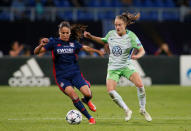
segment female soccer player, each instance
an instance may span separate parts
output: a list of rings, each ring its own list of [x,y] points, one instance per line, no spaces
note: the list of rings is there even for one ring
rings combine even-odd
[[[114,24],[115,24],[115,30],[110,31],[104,38],[97,37],[93,35],[92,35],[88,32],[84,32],[84,37],[88,38],[98,43],[105,45],[105,43],[108,43],[109,47],[109,53],[110,51],[109,59],[106,84],[107,86],[107,90],[109,94],[113,100],[119,107],[123,108],[126,114],[125,120],[128,121],[131,119],[132,112],[125,103],[122,98],[117,92],[116,89],[117,83],[119,80],[121,76],[125,77],[134,83],[137,88],[139,102],[140,108],[140,113],[144,116],[147,121],[151,121],[152,119],[148,112],[147,112],[145,108],[146,100],[145,90],[141,78],[138,73],[137,73],[133,64],[132,63],[132,59],[135,60],[141,58],[145,53],[145,51],[141,43],[135,34],[131,31],[126,29],[127,26],[134,23],[134,21],[138,19],[140,16],[140,12],[135,15],[128,13],[124,13],[121,15],[116,16]],[[138,51],[137,54],[133,53],[134,48]]]
[[[40,44],[35,48],[34,53],[35,54],[43,53],[44,52],[48,51],[52,51],[53,61],[53,66],[54,70],[53,71],[55,78],[55,80],[60,89],[68,96],[72,99],[74,105],[82,114],[86,116],[89,121],[90,124],[94,124],[96,123],[94,118],[90,115],[79,98],[77,94],[74,90],[73,86],[74,86],[81,91],[80,92],[85,96],[82,99],[83,102],[88,105],[89,109],[95,112],[96,108],[90,100],[92,96],[90,89],[90,85],[83,77],[80,72],[79,65],[78,67],[77,60],[77,56],[76,56],[80,50],[83,50],[89,52],[95,52],[99,54],[102,57],[104,53],[98,50],[82,45],[78,43],[79,39],[83,37],[83,32],[85,31],[86,27],[81,25],[76,25],[70,26],[69,22],[65,21],[64,21],[60,23],[59,28],[59,38],[45,38],[41,39]]]

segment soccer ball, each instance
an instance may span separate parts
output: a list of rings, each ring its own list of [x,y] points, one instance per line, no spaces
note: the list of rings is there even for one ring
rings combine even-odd
[[[80,123],[82,120],[82,116],[80,112],[76,110],[71,110],[67,113],[66,117],[66,121],[70,124],[80,124]]]

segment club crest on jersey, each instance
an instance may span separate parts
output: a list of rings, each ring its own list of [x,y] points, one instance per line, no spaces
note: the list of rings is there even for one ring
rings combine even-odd
[[[60,86],[63,87],[64,85],[63,81],[62,83],[61,81]]]
[[[112,52],[114,56],[118,56],[122,55],[122,50],[119,46],[115,46],[112,48]]]
[[[137,45],[138,47],[141,46],[141,43],[138,43]]]
[[[74,47],[74,43],[70,42],[69,45],[72,47]]]
[[[137,45],[137,46],[141,46],[141,43],[139,39],[136,39]]]

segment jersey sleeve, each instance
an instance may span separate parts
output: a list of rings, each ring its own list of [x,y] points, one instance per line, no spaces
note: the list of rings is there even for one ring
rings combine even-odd
[[[113,31],[109,31],[105,37],[100,39],[105,43],[109,42],[108,41],[108,37],[109,38],[112,32]]]
[[[52,38],[49,38],[49,42],[43,47],[48,51],[49,51],[53,50],[54,46],[53,47],[54,43],[54,38],[50,37]]]
[[[81,44],[77,42],[75,44],[76,48],[76,52],[79,52],[82,48],[82,44]]]
[[[139,49],[143,46],[142,45],[139,39],[136,35],[136,33],[135,35],[132,31],[131,34],[131,43],[133,48]]]

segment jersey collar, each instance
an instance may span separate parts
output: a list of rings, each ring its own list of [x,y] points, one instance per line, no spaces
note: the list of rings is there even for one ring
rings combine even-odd
[[[68,40],[67,42],[62,40],[58,37],[59,40],[64,44],[68,44],[69,42]]]
[[[130,33],[129,32],[129,30],[126,30],[126,34]]]

